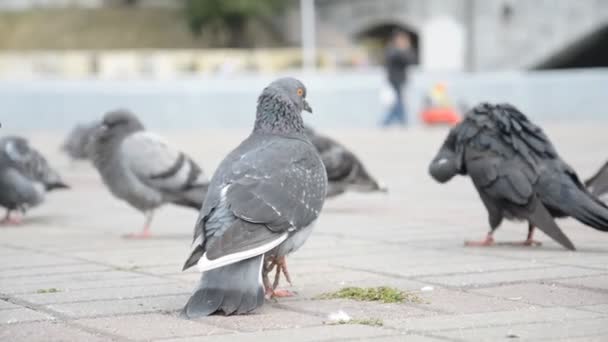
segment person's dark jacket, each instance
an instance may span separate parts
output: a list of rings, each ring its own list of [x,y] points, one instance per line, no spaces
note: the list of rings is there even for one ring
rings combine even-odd
[[[386,68],[388,73],[388,77],[389,81],[393,84],[400,85],[404,84],[407,79],[407,67],[410,65],[415,63],[415,57],[411,49],[398,49],[394,47],[388,47],[385,58]]]

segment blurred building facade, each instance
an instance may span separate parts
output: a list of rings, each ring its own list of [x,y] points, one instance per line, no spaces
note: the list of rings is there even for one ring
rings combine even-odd
[[[181,6],[181,0],[0,0],[0,10],[26,10],[38,8],[59,8],[72,7],[93,8],[97,8],[105,6],[113,6],[120,5],[156,7],[167,7],[171,8]]]
[[[318,31],[318,41],[321,46],[331,46],[337,43],[352,44],[367,38],[386,35],[395,27],[411,32],[419,46],[421,67],[426,70],[482,71],[487,70],[531,68],[564,51],[577,42],[604,29],[608,24],[608,1],[598,0],[449,0],[316,0]]]
[[[600,0],[315,0],[315,19],[318,66],[323,69],[360,68],[381,64],[384,44],[394,29],[401,29],[410,33],[418,54],[419,71],[487,71],[561,67],[565,65],[582,66],[608,66],[608,1]],[[199,49],[192,46],[164,46],[160,48],[56,49],[21,49],[0,51],[0,74],[31,75],[45,74],[56,76],[78,77],[97,76],[104,78],[149,76],[154,77],[172,77],[187,74],[197,74],[268,71],[296,68],[303,62],[300,52],[301,25],[298,0],[291,0],[290,8],[273,20],[280,27],[288,46],[283,48],[245,49]],[[24,11],[40,8],[68,8],[139,7],[167,9],[173,21],[178,20],[184,0],[0,0],[0,11]],[[177,31],[172,21],[164,20],[153,26],[173,25],[173,31],[168,27],[161,28],[162,32],[178,32],[171,37],[184,37],[189,34],[185,22]],[[43,20],[37,24],[46,32],[48,21]],[[125,32],[124,36],[138,36],[139,32]],[[18,35],[12,41],[29,41]]]

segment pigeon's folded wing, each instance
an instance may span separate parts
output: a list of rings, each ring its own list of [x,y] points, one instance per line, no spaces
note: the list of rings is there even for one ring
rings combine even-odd
[[[206,270],[227,264],[212,260],[226,260],[232,262],[264,253],[285,240],[288,233],[306,226],[315,220],[321,210],[326,188],[314,186],[318,183],[317,177],[325,178],[325,172],[319,162],[318,168],[310,167],[319,160],[314,150],[302,151],[293,151],[288,148],[275,150],[266,146],[235,161],[231,168],[231,174],[226,178],[231,179],[222,190],[222,197],[217,205],[199,221],[196,232],[194,249],[185,266],[194,264],[196,257],[200,258],[199,269]]]
[[[45,183],[51,183],[59,180],[59,177],[54,170],[52,170],[47,161],[39,152],[32,148],[24,138],[18,137],[5,137],[2,142],[2,151],[8,158],[11,162],[13,167],[23,175],[31,180]]]
[[[200,167],[197,165],[186,155],[167,143],[164,139],[154,134],[147,132],[139,132],[131,135],[124,140],[121,146],[121,157],[124,158],[129,169],[141,181],[145,184],[160,191],[171,192],[176,192],[188,189],[204,178]]]

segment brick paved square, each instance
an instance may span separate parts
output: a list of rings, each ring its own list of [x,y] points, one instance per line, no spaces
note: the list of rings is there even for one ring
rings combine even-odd
[[[187,322],[177,315],[200,277],[196,271],[180,272],[189,250],[193,225],[197,215],[196,211],[167,207],[157,212],[152,228],[155,237],[147,241],[127,241],[120,236],[141,228],[142,215],[111,197],[89,165],[70,166],[56,149],[62,137],[57,133],[31,134],[31,140],[57,167],[74,189],[48,196],[46,203],[28,212],[24,226],[0,228],[0,341],[128,341],[132,340],[187,341],[341,341],[357,339],[382,342],[403,341],[502,341],[511,332],[522,340],[604,341],[608,336],[608,236],[569,219],[557,222],[577,245],[577,252],[565,251],[538,232],[544,246],[531,248],[503,247],[470,249],[462,246],[465,239],[482,237],[488,229],[486,213],[469,180],[462,178],[443,186],[428,178],[426,165],[447,132],[443,129],[431,130],[414,127],[405,131],[335,131],[335,138],[352,148],[389,188],[389,194],[348,194],[328,201],[308,243],[287,260],[298,296],[269,303],[253,314],[239,317],[214,316]],[[602,127],[582,123],[547,125],[546,130],[559,145],[561,154],[585,178],[606,158],[604,149],[588,149],[579,137],[586,135],[603,136],[597,145],[608,146],[608,139]],[[166,132],[165,136],[193,154],[208,174],[243,135],[241,131]],[[383,304],[342,300],[319,300],[317,296],[347,286],[389,286],[419,294],[427,304]],[[368,326],[359,324],[327,325],[328,315],[340,309],[355,318],[381,318],[383,326]],[[525,238],[526,225],[506,223],[497,231],[497,240],[513,240]],[[401,157],[393,156],[396,145]]]

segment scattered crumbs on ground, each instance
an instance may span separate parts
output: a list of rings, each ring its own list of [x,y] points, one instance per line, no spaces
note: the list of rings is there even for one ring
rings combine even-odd
[[[317,299],[350,299],[360,301],[379,301],[385,303],[424,303],[423,299],[415,294],[388,287],[365,288],[353,287],[345,287],[336,292],[323,294],[317,297]]]
[[[140,266],[134,265],[133,266],[127,267],[118,266],[114,267],[115,270],[122,271],[134,271],[140,269]]]
[[[56,288],[49,288],[47,289],[39,289],[35,292],[40,294],[45,293],[55,293],[60,292],[62,291]]]
[[[375,318],[368,318],[364,319],[354,319],[344,320],[325,322],[326,325],[336,325],[351,324],[355,324],[373,326],[379,327],[383,326],[383,322],[381,319]]]

